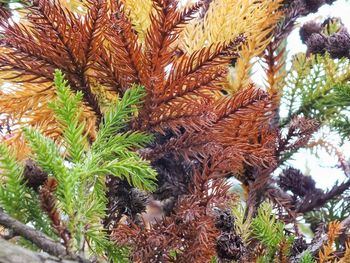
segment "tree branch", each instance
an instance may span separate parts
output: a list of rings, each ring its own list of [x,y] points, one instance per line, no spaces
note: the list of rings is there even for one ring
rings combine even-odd
[[[342,194],[347,190],[349,189],[350,185],[350,180],[347,181],[339,185],[335,185],[331,190],[325,193],[321,194],[320,192],[316,192],[305,197],[306,198],[302,202],[297,209],[297,213],[305,213],[310,211],[316,208],[321,207],[330,200]]]
[[[23,263],[39,262],[55,263],[53,262],[70,263],[76,262],[83,263],[91,263],[91,261],[78,255],[68,254],[66,248],[61,244],[53,240],[41,232],[30,227],[14,219],[5,213],[1,207],[0,210],[0,225],[1,225],[11,230],[16,234],[30,241],[38,247],[49,254],[41,253],[36,253],[26,249],[12,245],[0,237],[0,263],[4,262],[9,263]],[[63,260],[62,258],[66,258],[68,260]]]
[[[29,250],[13,244],[0,238],[0,262],[13,263],[53,263],[57,262],[62,263],[78,263],[78,261],[57,258],[50,255],[46,253],[40,253]]]
[[[0,225],[13,230],[17,234],[32,242],[44,251],[50,254],[58,257],[62,257],[67,256],[67,252],[65,247],[59,243],[53,240],[44,234],[12,218],[8,215],[0,208]]]
[[[328,236],[326,232],[324,235],[322,235],[309,246],[306,250],[292,258],[290,262],[293,263],[298,263],[303,258],[306,253],[309,253],[313,255],[320,249],[321,249],[324,243],[328,240]],[[349,216],[343,220],[340,225],[341,225],[342,232],[343,231],[347,230],[350,226],[350,216]]]

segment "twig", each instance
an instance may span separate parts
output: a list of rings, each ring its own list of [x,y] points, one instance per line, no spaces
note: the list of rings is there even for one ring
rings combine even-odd
[[[61,244],[53,240],[41,232],[30,227],[14,219],[5,213],[1,207],[0,210],[0,225],[1,225],[11,230],[16,234],[25,238],[30,241],[45,252],[53,256],[60,258],[67,258],[75,261],[63,261],[59,260],[58,262],[72,262],[87,263],[91,263],[91,261],[82,257],[78,255],[67,254],[66,248]],[[0,246],[0,256],[3,251],[2,246]],[[1,261],[1,256],[0,258],[0,262],[16,262],[14,261]],[[26,260],[24,261],[17,261],[20,262],[30,262]],[[52,260],[46,262],[56,262]],[[41,260],[45,263],[46,261]],[[40,260],[36,262],[41,262]],[[0,239],[0,241],[4,239]]]
[[[8,215],[0,208],[0,224],[7,228],[11,229],[17,234],[25,238],[33,243],[44,251],[50,254],[58,257],[62,257],[67,256],[66,248],[58,242],[54,241],[50,238],[44,234],[12,218]]]
[[[325,234],[320,236],[320,238],[314,241],[306,250],[292,258],[290,262],[293,263],[295,263],[300,262],[300,261],[304,256],[307,253],[309,253],[313,255],[319,250],[328,239],[328,235],[326,232]],[[350,216],[349,216],[343,220],[340,224],[342,231],[343,231],[347,230],[350,226]]]
[[[318,192],[314,194],[310,194],[309,196],[306,196],[305,200],[301,203],[297,209],[297,213],[305,213],[314,209],[322,206],[327,202],[332,199],[344,193],[350,186],[350,180],[347,181],[339,185],[336,185],[328,192],[321,194]]]

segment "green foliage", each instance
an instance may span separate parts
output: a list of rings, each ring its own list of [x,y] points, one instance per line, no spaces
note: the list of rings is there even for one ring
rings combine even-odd
[[[287,117],[281,120],[281,125],[283,126],[288,123],[293,116],[301,115],[318,120],[322,124],[327,125],[341,133],[344,136],[349,136],[350,132],[348,115],[350,111],[350,61],[346,58],[335,60],[330,57],[329,54],[323,55],[312,55],[308,58],[303,54],[299,54],[294,57],[292,67],[287,76],[287,84],[284,90],[284,104],[287,109]]]
[[[20,221],[26,223],[30,223],[43,232],[52,237],[54,237],[54,235],[48,221],[47,216],[45,216],[40,208],[38,196],[32,189],[26,186],[24,177],[23,176],[23,166],[16,161],[15,154],[8,149],[4,144],[0,144],[0,167],[1,171],[0,184],[0,206],[10,215]]]
[[[111,108],[104,116],[104,118],[99,130],[96,140],[92,148],[101,147],[105,147],[110,143],[114,141],[110,139],[122,129],[126,127],[130,121],[132,117],[137,111],[138,107],[142,104],[142,99],[145,95],[144,89],[140,86],[134,85],[132,88],[127,90],[124,95],[122,100],[117,104],[115,108]],[[152,137],[149,137],[144,134],[134,133],[134,140],[130,142],[135,143],[141,146],[150,141]]]
[[[210,262],[211,263],[217,263],[218,262],[216,257],[213,257]]]
[[[286,239],[283,231],[285,227],[283,223],[277,220],[272,211],[272,207],[269,203],[265,202],[260,205],[257,215],[252,221],[252,230],[253,236],[261,242],[266,247],[268,252],[265,259],[261,262],[265,262],[264,260],[272,260],[279,244]]]
[[[127,254],[127,250],[114,245],[108,238],[102,222],[106,215],[106,208],[107,204],[105,180],[107,175],[113,175],[126,180],[134,186],[143,190],[151,191],[155,189],[156,172],[150,167],[149,162],[142,159],[135,151],[152,140],[152,137],[140,132],[130,132],[122,133],[121,130],[126,127],[142,102],[144,92],[142,87],[136,86],[128,90],[120,101],[107,112],[102,122],[95,142],[89,145],[85,131],[86,127],[82,119],[82,92],[72,93],[61,71],[56,71],[54,80],[56,88],[57,99],[50,104],[63,135],[63,141],[59,146],[52,140],[44,136],[38,131],[28,127],[23,128],[24,135],[32,151],[33,158],[45,172],[56,179],[58,184],[55,194],[57,201],[57,207],[61,212],[62,219],[72,237],[70,247],[78,253],[87,241],[92,254],[104,256],[107,250],[109,259],[115,262],[123,262]],[[25,223],[36,213],[37,219],[44,218],[41,213],[37,194],[26,187],[23,177],[23,168],[19,166],[13,154],[9,152],[5,146],[0,145],[1,165],[6,184],[0,188],[0,202],[9,213]],[[37,222],[36,226],[45,222]]]
[[[64,80],[64,76],[61,71],[57,70],[56,69],[54,81],[56,88],[57,99],[49,105],[54,110],[56,118],[61,127],[63,134],[64,138],[65,146],[72,162],[78,162],[81,158],[87,144],[86,135],[84,134],[85,128],[85,123],[81,121],[81,118],[83,93],[80,91],[74,94],[71,93],[66,80]]]
[[[51,175],[54,175],[58,182],[57,195],[59,199],[61,208],[69,215],[74,214],[74,208],[75,200],[73,199],[75,186],[79,180],[76,173],[71,173],[67,167],[65,166],[63,157],[61,155],[59,150],[54,141],[44,136],[38,131],[27,127],[23,129],[25,137],[28,142],[31,149],[34,155],[34,158],[44,171]]]
[[[0,189],[0,204],[10,215],[19,220],[25,221],[29,215],[24,212],[23,202],[27,193],[23,178],[23,168],[17,162],[15,158],[13,153],[9,152],[9,151],[5,145],[1,144],[0,147],[0,167],[2,174]]]
[[[144,133],[136,131],[133,132],[117,133],[121,130],[126,127],[137,110],[137,106],[140,106],[142,102],[141,99],[145,94],[143,88],[139,86],[135,86],[127,90],[124,95],[122,100],[113,108],[106,113],[100,127],[95,141],[91,147],[91,155],[89,159],[90,163],[87,164],[91,173],[100,174],[110,174],[119,177],[124,177],[131,184],[143,190],[151,191],[155,190],[156,185],[154,180],[156,176],[155,171],[150,167],[148,162],[140,158],[133,150],[144,146],[148,143],[152,141],[153,137]]]
[[[277,261],[282,252],[284,256],[288,257],[290,247],[292,246],[295,237],[292,235],[287,235],[284,231],[285,227],[284,223],[278,220],[274,212],[271,204],[267,202],[263,202],[259,207],[256,215],[252,217],[241,204],[236,206],[231,210],[235,220],[235,231],[241,238],[246,247],[250,247],[253,243],[253,246],[257,246],[256,240],[266,248],[266,253],[260,256],[256,259],[256,263],[269,263]]]
[[[306,252],[302,258],[301,257],[300,263],[315,263],[315,262],[311,254],[307,252],[307,254]]]

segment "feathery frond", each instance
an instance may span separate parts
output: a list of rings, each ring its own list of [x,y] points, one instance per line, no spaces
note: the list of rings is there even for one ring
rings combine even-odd
[[[27,192],[25,188],[23,173],[23,167],[19,166],[13,154],[9,152],[5,145],[1,144],[0,146],[1,164],[1,168],[2,172],[1,176],[0,195],[0,202],[1,206],[5,208],[7,212],[16,218],[20,220],[25,220],[25,214],[23,210],[23,201]]]
[[[112,248],[112,244],[108,239],[102,221],[106,215],[107,204],[105,179],[110,175],[125,179],[132,185],[141,189],[154,190],[156,174],[147,161],[143,160],[135,151],[139,147],[151,141],[152,137],[140,132],[119,133],[125,128],[140,104],[144,93],[142,87],[136,87],[127,91],[124,96],[106,115],[102,122],[95,141],[91,146],[86,141],[84,130],[84,121],[80,117],[81,110],[80,106],[83,95],[79,92],[73,94],[59,70],[55,72],[55,81],[57,96],[56,100],[50,103],[58,121],[62,126],[63,137],[61,146],[56,145],[54,141],[46,137],[32,128],[22,128],[33,153],[33,157],[44,170],[53,177],[41,188],[41,196],[42,206],[48,214],[52,222],[52,226],[68,248],[77,251],[86,242],[101,256],[105,255],[119,262],[125,258],[125,252],[122,248],[116,247]],[[68,155],[63,154],[67,149]]]
[[[254,236],[260,240],[263,244],[269,248],[270,252],[274,253],[274,251],[280,243],[284,237],[283,231],[284,225],[283,223],[278,221],[273,217],[271,217],[272,209],[271,205],[267,203],[263,203],[260,207],[258,211],[257,217],[252,220],[252,225]]]
[[[320,55],[314,55],[308,58],[301,54],[295,56],[293,65],[287,77],[287,86],[285,89],[285,103],[288,108],[288,113],[286,118],[281,120],[281,125],[288,123],[293,117],[301,114],[307,117],[317,119],[320,123],[332,126],[333,122],[339,123],[343,119],[344,114],[349,110],[349,85],[348,80],[350,72],[349,69],[349,60],[345,59],[341,59],[338,61],[331,59],[329,55],[322,56]]]
[[[26,181],[23,174],[24,170],[22,165],[16,160],[15,154],[8,149],[6,145],[0,143],[0,163],[1,167],[0,188],[0,206],[8,213],[15,218],[23,222],[33,224],[36,228],[53,237],[54,235],[50,227],[47,219],[41,211],[38,202],[38,195],[26,185]]]
[[[260,2],[244,1],[239,2],[231,0],[213,0],[210,4],[208,9],[203,19],[197,19],[190,23],[186,27],[181,39],[182,48],[187,52],[191,53],[214,44],[230,42],[243,33],[249,40],[252,35],[252,40],[263,29],[261,27],[263,23],[270,23],[267,21],[275,21],[275,14],[279,5],[279,1],[266,1],[263,3]],[[269,15],[269,19],[265,19],[267,15]]]

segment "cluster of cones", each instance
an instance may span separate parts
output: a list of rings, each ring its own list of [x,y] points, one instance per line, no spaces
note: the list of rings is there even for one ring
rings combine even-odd
[[[307,45],[307,54],[323,54],[327,52],[334,58],[338,59],[344,57],[350,58],[350,35],[347,29],[344,25],[339,18],[327,18],[323,23],[319,23],[315,21],[311,21],[303,25],[300,31],[300,36],[303,43]]]

